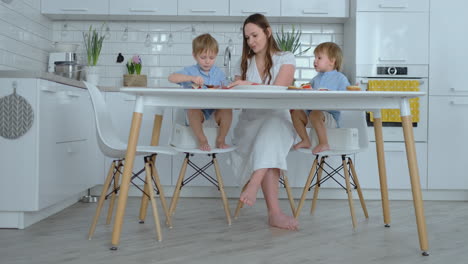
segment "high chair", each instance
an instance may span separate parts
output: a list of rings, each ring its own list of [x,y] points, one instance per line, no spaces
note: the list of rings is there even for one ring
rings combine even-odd
[[[353,227],[357,227],[352,196],[352,188],[356,189],[358,194],[365,217],[368,218],[368,214],[356,171],[351,156],[366,149],[369,143],[367,129],[364,112],[360,111],[341,111],[341,128],[327,129],[327,135],[330,146],[330,150],[315,154],[312,154],[311,149],[298,149],[299,152],[315,156],[309,175],[306,182],[294,217],[298,218],[308,192],[314,187],[314,191],[311,208],[311,214],[314,212],[320,187],[325,182],[330,179],[334,180],[338,184],[347,191],[348,200]],[[334,168],[325,160],[332,156],[340,156],[342,161],[340,166]],[[311,128],[310,133],[312,147],[318,143],[317,137],[313,128]],[[322,178],[322,172],[326,172],[326,176]],[[338,181],[344,179],[344,184]],[[340,170],[343,170],[343,174],[341,174]],[[315,183],[312,182],[316,179]]]
[[[95,115],[97,137],[100,150],[107,157],[114,159],[110,167],[102,190],[88,235],[88,239],[92,239],[100,214],[104,202],[107,198],[111,197],[106,223],[109,224],[111,219],[114,202],[119,189],[119,179],[126,154],[127,146],[116,134],[112,124],[112,121],[103,97],[98,88],[93,84],[85,82],[87,88],[90,95]],[[159,195],[164,211],[169,222],[171,217],[168,213],[167,205],[163,190],[154,163],[156,155],[160,154],[175,155],[177,152],[170,147],[154,146],[137,146],[136,155],[144,155],[145,167],[138,172],[133,174],[132,180],[137,178],[145,182],[145,189],[142,191],[144,195],[149,198],[151,202],[158,241],[162,240],[158,211],[155,199],[155,190]],[[146,174],[145,181],[138,177],[144,170]],[[113,187],[109,194],[108,190],[112,184]],[[132,182],[138,188],[136,184]]]

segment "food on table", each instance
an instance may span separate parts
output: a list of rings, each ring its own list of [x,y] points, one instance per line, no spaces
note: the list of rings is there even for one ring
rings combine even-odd
[[[346,89],[346,90],[353,91],[360,91],[361,89],[359,86],[355,85],[349,85],[351,86],[347,86]]]
[[[192,84],[192,88],[195,89],[201,89],[202,87],[203,86],[193,83]]]
[[[303,83],[302,85],[301,83],[301,88],[304,89],[312,89],[312,87],[310,83]]]

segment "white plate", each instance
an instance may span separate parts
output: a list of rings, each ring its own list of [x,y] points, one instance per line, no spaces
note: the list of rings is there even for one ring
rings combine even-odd
[[[287,90],[288,87],[286,86],[268,85],[240,85],[233,87],[233,89],[240,90]]]

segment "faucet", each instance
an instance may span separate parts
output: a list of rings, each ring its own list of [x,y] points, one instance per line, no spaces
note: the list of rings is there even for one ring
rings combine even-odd
[[[231,63],[231,50],[229,46],[227,46],[225,50],[224,57],[224,66],[227,66],[227,80],[230,82],[232,82]]]

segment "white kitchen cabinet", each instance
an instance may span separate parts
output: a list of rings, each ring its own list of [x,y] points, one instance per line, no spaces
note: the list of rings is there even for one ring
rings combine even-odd
[[[82,0],[78,1],[72,0],[41,0],[41,13],[46,14],[59,14],[57,15],[64,14],[62,15],[68,14],[75,15],[79,14],[86,15],[105,15],[109,14],[109,0],[98,0],[100,1],[92,0]]]
[[[349,16],[349,0],[281,0],[281,16],[296,17],[333,17],[344,18]]]
[[[109,7],[109,14],[112,15],[177,15],[177,1],[153,0],[135,0],[131,1],[121,0],[111,0]]]
[[[466,165],[467,160],[466,155],[466,151],[468,148],[468,118],[468,97],[454,96],[430,96],[429,101],[430,106],[429,111],[428,158],[428,183],[429,189],[468,189],[468,179]]]
[[[452,1],[450,2],[438,0],[431,0],[430,23],[430,71],[429,78],[430,83],[429,90],[429,95],[464,95],[468,96],[468,86],[466,80],[466,45],[462,44],[468,42],[468,34],[462,32],[466,32],[466,12],[468,9],[468,1]]]
[[[245,0],[238,0],[236,1],[230,1],[229,6],[230,4],[230,16],[241,16],[245,17],[255,13],[260,13],[266,16],[281,16],[281,0],[272,0],[268,1],[264,0],[255,1]]]
[[[135,103],[135,96],[128,95],[118,92],[106,92],[105,95],[106,104],[111,114],[113,125],[119,137],[123,142],[127,142],[129,134],[133,111]],[[156,162],[160,179],[162,185],[176,185],[172,180],[172,157],[168,155],[158,155]],[[138,143],[141,145],[150,145],[155,112],[151,107],[147,107],[144,112],[141,130]],[[169,107],[164,113],[159,143],[162,145],[168,145],[172,126],[172,111]],[[134,172],[144,168],[143,156],[139,156],[135,158],[134,168]],[[105,167],[109,169],[112,160],[106,157]],[[101,175],[102,183],[104,180],[106,175]],[[141,177],[144,178],[144,173]]]
[[[0,160],[2,160],[2,171],[0,178],[0,227],[15,228],[23,228],[52,214],[51,207],[58,206],[68,199],[78,199],[81,192],[103,182],[98,176],[104,174],[103,165],[104,160],[97,150],[93,113],[90,99],[86,90],[34,78],[0,78],[0,97],[11,94],[13,90],[13,82],[17,83],[17,94],[22,96],[30,103],[34,113],[34,121],[32,127],[22,136],[13,140],[0,137]]]
[[[187,0],[178,0],[178,15],[203,16],[229,16],[229,0],[201,0],[197,1]]]
[[[429,12],[429,1],[425,0],[356,0],[357,4],[357,11],[377,11],[400,12],[415,12],[419,11],[424,12]]]
[[[381,12],[357,12],[356,17],[356,65],[362,65],[389,64],[394,65],[429,64],[428,56],[429,50],[428,44],[429,38],[429,20],[428,13]]]
[[[411,189],[406,153],[405,144],[402,142],[384,142],[384,151],[386,166],[388,189]],[[369,147],[366,151],[356,154],[355,162],[356,172],[359,178],[360,184],[363,189],[380,189],[380,185],[375,142],[370,142]],[[427,143],[415,143],[421,187],[423,189],[427,189]]]

